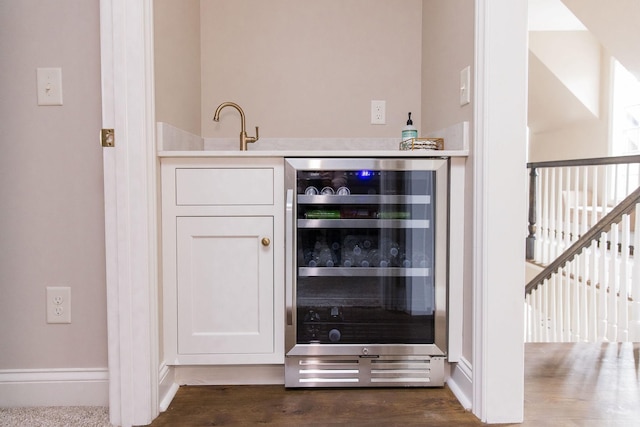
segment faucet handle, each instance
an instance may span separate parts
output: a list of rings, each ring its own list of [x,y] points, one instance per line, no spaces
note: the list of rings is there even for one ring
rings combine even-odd
[[[256,135],[255,137],[251,137],[247,136],[246,138],[246,142],[251,143],[256,142],[259,138],[259,129],[257,125],[256,127]]]

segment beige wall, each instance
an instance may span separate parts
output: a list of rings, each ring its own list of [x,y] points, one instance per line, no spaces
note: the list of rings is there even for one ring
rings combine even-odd
[[[224,110],[220,123],[212,122],[213,111],[222,101],[235,101],[241,105],[247,116],[247,131],[253,136],[257,124],[263,137],[399,137],[408,111],[412,111],[418,126],[421,115],[420,95],[421,37],[421,0],[330,0],[326,1],[274,0],[267,2],[259,0],[225,1],[221,0],[201,0],[202,36],[202,134],[206,137],[229,137],[238,135],[240,128],[238,114],[231,110]],[[386,125],[370,125],[370,100],[386,100]]]
[[[200,135],[201,129],[200,104],[201,100],[200,25],[200,0],[154,0],[154,31],[155,35],[154,46],[155,76],[156,121],[170,123],[193,134]]]
[[[107,366],[107,347],[102,156],[97,135],[101,126],[100,83],[99,2],[83,0],[22,0],[0,2],[0,141],[2,151],[0,158],[0,198],[2,205],[0,214],[0,369],[103,368]],[[62,67],[64,106],[40,107],[36,105],[36,67]],[[70,286],[72,297],[72,324],[46,324],[45,286]]]
[[[471,66],[471,77],[474,73],[474,59],[475,17],[474,0],[423,0],[423,48],[422,71],[422,124],[426,131],[437,130],[467,120],[473,130],[473,97],[470,104],[460,107],[459,96],[460,71],[467,66]],[[467,361],[472,362],[472,307],[473,289],[472,285],[473,227],[473,139],[470,143],[470,156],[467,160],[466,168],[465,199],[465,245],[464,286],[463,355]],[[473,94],[473,76],[470,89]],[[452,228],[459,224],[451,224]]]
[[[460,106],[459,99],[460,71],[467,66],[471,67],[472,85],[473,87],[474,43],[474,0],[423,0],[423,20],[422,45],[423,49],[422,66],[422,123],[425,130],[437,130],[464,121],[473,121],[473,102],[464,106]]]

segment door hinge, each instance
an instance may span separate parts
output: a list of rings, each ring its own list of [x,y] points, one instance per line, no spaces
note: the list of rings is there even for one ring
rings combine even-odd
[[[101,143],[102,147],[114,147],[115,145],[115,140],[114,129],[101,129]]]

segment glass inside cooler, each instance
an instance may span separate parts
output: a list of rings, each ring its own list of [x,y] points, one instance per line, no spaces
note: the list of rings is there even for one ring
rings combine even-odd
[[[381,343],[432,344],[434,339],[435,292],[433,274],[435,256],[433,226],[435,172],[431,171],[361,171],[298,171],[297,236],[297,282],[296,295],[298,343],[354,344]]]
[[[434,300],[433,287],[425,278],[415,277],[386,277],[307,277],[300,281],[298,290],[297,325],[297,343],[356,344],[430,344],[434,342]]]
[[[297,193],[309,195],[388,195],[431,194],[433,179],[435,175],[434,171],[379,171],[367,170],[333,171],[310,171],[298,170],[297,175]]]

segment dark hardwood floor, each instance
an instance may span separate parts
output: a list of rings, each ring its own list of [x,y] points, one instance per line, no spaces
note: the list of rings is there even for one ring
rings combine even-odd
[[[150,426],[244,426],[264,424],[278,426],[323,426],[345,424],[352,426],[479,426],[484,425],[472,414],[463,409],[448,388],[348,389],[311,389],[285,390],[282,385],[270,386],[191,386],[181,387],[169,408],[154,421]],[[640,344],[624,343],[595,344],[577,343],[573,344],[527,344],[525,348],[525,420],[523,426],[546,426],[625,427],[640,426]]]

